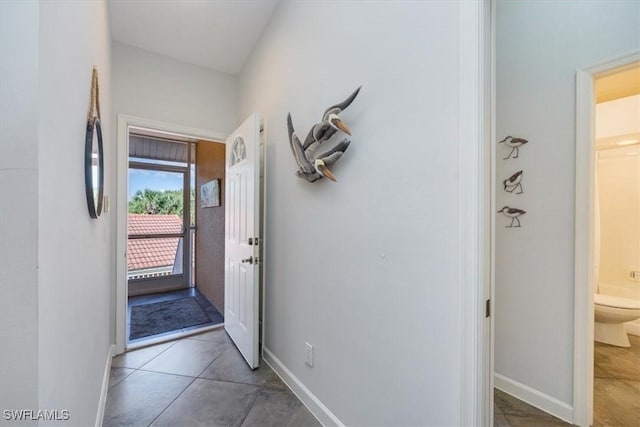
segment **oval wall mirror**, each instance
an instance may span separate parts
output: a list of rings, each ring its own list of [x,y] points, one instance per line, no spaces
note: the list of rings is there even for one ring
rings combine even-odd
[[[103,142],[100,121],[98,117],[93,117],[87,124],[85,144],[85,181],[86,195],[89,213],[92,218],[98,218],[102,212],[102,208],[104,185],[104,171]]]

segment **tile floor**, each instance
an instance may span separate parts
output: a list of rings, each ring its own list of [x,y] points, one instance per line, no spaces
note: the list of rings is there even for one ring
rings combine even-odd
[[[571,425],[506,393],[495,388],[494,397],[494,427],[518,427],[522,426],[553,427],[570,427]]]
[[[104,421],[104,427],[119,426],[135,427],[142,426],[261,426],[317,427],[321,425],[265,363],[255,371],[250,370],[222,328],[179,340],[144,348],[115,357],[112,364]],[[640,337],[629,336],[633,347],[625,349],[595,342],[594,426],[640,427]],[[547,427],[565,427],[569,424],[496,389],[495,394],[494,427],[542,426]]]
[[[224,323],[224,316],[209,302],[205,296],[200,293],[196,287],[187,289],[161,293],[129,297],[127,307],[127,325],[130,325],[131,313],[131,307],[138,305],[142,305],[164,301],[170,301],[187,297],[193,297],[203,309],[208,316],[211,322],[181,329],[177,331],[170,331],[150,336],[143,337],[132,340],[128,340],[128,344],[137,344],[145,341],[149,339],[153,339],[166,336],[180,332],[185,332],[208,326],[220,324]]]
[[[622,348],[594,342],[594,414],[593,427],[640,427],[640,337],[629,335],[631,348]],[[494,427],[539,426],[570,426],[570,425],[499,390],[495,390]]]
[[[177,427],[204,426],[317,427],[321,425],[263,361],[257,370],[250,369],[223,329],[218,329],[175,341],[140,349],[113,358],[103,427],[120,426],[134,427],[143,426],[166,426]]]
[[[606,426],[625,427],[640,427],[640,337],[629,335],[631,348],[623,348],[595,342],[594,361],[594,427]]]

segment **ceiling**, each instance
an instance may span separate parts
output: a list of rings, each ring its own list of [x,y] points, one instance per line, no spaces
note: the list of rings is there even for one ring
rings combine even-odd
[[[608,73],[595,79],[596,102],[600,103],[640,94],[640,63],[636,63],[621,70],[617,70],[612,73]]]
[[[110,0],[109,5],[111,32],[113,40],[171,57],[183,61],[231,74],[239,73],[271,16],[279,0]]]

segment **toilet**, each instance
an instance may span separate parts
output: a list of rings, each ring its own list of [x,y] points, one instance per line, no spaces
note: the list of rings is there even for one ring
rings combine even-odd
[[[640,318],[640,301],[615,296],[600,294],[594,294],[595,324],[595,332],[594,337],[595,341],[621,347],[630,347],[630,343],[623,323],[635,320]]]

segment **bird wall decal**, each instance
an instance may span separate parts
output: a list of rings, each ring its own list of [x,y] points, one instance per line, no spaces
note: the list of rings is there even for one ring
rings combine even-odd
[[[516,228],[521,227],[519,216],[526,214],[526,211],[519,209],[515,208],[511,208],[507,206],[505,206],[497,213],[501,213],[511,219],[511,223],[505,228],[510,228],[514,227],[514,222],[517,222]]]
[[[519,148],[523,145],[528,143],[528,140],[521,138],[515,138],[511,136],[507,136],[507,137],[498,143],[504,143],[508,147],[512,148],[512,149],[508,156],[503,159],[506,160],[510,158],[515,153],[514,159],[519,157]]]
[[[504,190],[510,193],[519,188],[519,191],[514,194],[522,194],[523,192],[521,181],[523,174],[523,170],[514,173],[510,178],[503,180]]]
[[[351,136],[351,131],[338,115],[353,102],[360,90],[361,85],[346,99],[342,102],[331,106],[324,111],[321,121],[312,126],[305,139],[303,144],[295,132],[290,112],[287,116],[287,121],[289,140],[293,155],[299,168],[295,175],[310,182],[314,182],[325,177],[335,182],[336,179],[329,167],[341,158],[349,146],[350,140],[346,138],[341,141],[330,149],[320,154],[316,154],[321,144],[327,141],[339,131]]]

